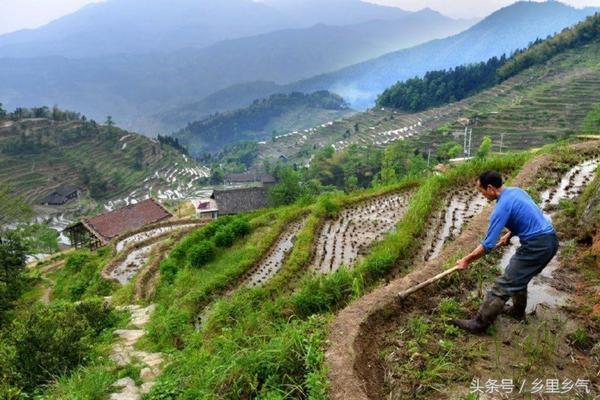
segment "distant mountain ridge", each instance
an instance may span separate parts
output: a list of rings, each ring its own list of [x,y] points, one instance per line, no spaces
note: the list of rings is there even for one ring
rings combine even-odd
[[[153,135],[159,132],[164,134],[216,111],[222,111],[249,104],[253,100],[264,96],[251,97],[246,103],[198,111],[188,120],[175,126],[157,120],[152,115],[197,102],[209,95],[232,85],[262,80],[285,84],[350,65],[385,53],[392,49],[402,48],[459,31],[469,25],[470,21],[452,20],[430,10],[409,14],[396,21],[371,21],[345,26],[317,25],[303,29],[289,29],[239,39],[223,41],[205,48],[178,50],[170,53],[109,55],[90,58],[69,58],[57,56],[30,58],[0,58],[0,74],[6,79],[0,80],[0,101],[9,107],[32,106],[39,104],[58,104],[66,108],[77,109],[97,119],[112,115],[121,126]]]
[[[376,59],[348,67],[329,74],[325,74],[286,86],[285,90],[308,92],[318,89],[329,90],[342,96],[356,108],[365,108],[373,106],[376,96],[386,88],[399,81],[421,75],[430,70],[445,69],[464,64],[483,61],[495,56],[509,55],[516,50],[525,47],[537,38],[544,38],[573,25],[600,10],[600,8],[591,8],[577,9],[556,1],[548,1],[543,3],[522,1],[499,10],[464,32],[445,39],[435,40],[415,47],[384,55]]]
[[[40,28],[19,31],[0,36],[0,57],[39,57],[43,56],[88,57],[122,54],[138,54],[173,51],[189,47],[205,47],[220,41],[267,33],[277,30],[295,28],[306,28],[319,23],[334,25],[354,24],[376,19],[383,20],[396,20],[411,13],[398,8],[381,6],[356,0],[304,0],[300,1],[276,0],[265,2],[246,0],[110,0],[106,2],[91,4],[76,12],[58,19]]]

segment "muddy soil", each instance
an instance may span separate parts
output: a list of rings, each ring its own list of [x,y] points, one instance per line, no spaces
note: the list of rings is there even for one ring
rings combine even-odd
[[[132,250],[123,261],[119,263],[110,271],[109,276],[124,285],[141,269],[145,266],[148,261],[151,252],[154,247],[158,245],[158,243],[154,243]]]
[[[157,237],[176,230],[189,228],[194,226],[197,224],[190,224],[188,225],[175,225],[160,227],[151,230],[138,233],[121,240],[117,242],[115,247],[118,254],[119,253],[128,247],[134,244],[153,238]]]
[[[339,269],[341,265],[350,266],[361,256],[365,255],[372,243],[382,239],[385,234],[393,230],[395,226],[403,216],[406,210],[410,193],[406,192],[401,192],[386,195],[371,199],[350,208],[344,209],[337,218],[325,222],[318,235],[315,246],[315,254],[311,269],[324,273],[330,273]]]
[[[397,293],[429,278],[441,271],[444,261],[459,253],[463,254],[475,247],[485,232],[492,207],[486,207],[480,214],[474,217],[468,229],[462,232],[458,238],[443,248],[439,256],[418,266],[408,275],[398,278],[360,298],[339,313],[331,325],[329,339],[330,345],[326,353],[326,364],[330,371],[329,376],[331,384],[329,393],[331,399],[354,399],[383,398],[384,375],[378,351],[382,346],[386,331],[390,326],[398,328],[393,319],[400,318],[412,307],[420,303],[426,304],[439,285],[427,288],[415,294],[400,304],[397,300]],[[512,181],[512,185],[522,187],[530,187],[549,165],[552,160],[550,156],[546,155],[535,158],[524,167],[516,178]],[[583,143],[571,147],[580,154],[596,154],[600,144],[596,141]]]
[[[427,261],[438,256],[446,243],[459,236],[462,230],[475,216],[481,212],[488,202],[481,194],[472,187],[466,187],[455,190],[446,197],[443,208],[431,219],[426,228],[426,233],[422,241],[422,245],[420,253],[416,260],[420,261]]]
[[[281,269],[295,242],[296,237],[304,225],[306,219],[294,222],[288,226],[280,236],[277,241],[260,263],[249,271],[242,281],[242,286],[249,287],[256,287],[262,285],[271,278]]]

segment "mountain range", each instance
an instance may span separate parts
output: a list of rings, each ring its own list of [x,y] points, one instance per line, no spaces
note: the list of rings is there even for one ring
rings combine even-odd
[[[576,9],[557,2],[521,2],[502,9],[469,28],[473,21],[454,20],[428,9],[413,13],[395,8],[378,6],[357,0],[234,0],[197,2],[189,0],[143,2],[139,0],[111,0],[103,3],[92,5],[41,28],[0,36],[0,101],[8,108],[53,104],[77,110],[101,121],[110,114],[120,126],[149,134],[168,133],[215,112],[222,112],[245,106],[275,93],[329,91],[341,95],[356,109],[370,107],[378,93],[395,82],[432,70],[483,60],[524,47],[530,42],[571,26],[597,9]]]
[[[104,2],[90,4],[79,11],[56,20],[38,29],[23,30],[0,36],[0,57],[38,57],[42,56],[89,57],[119,54],[138,54],[156,52],[168,52],[190,47],[205,47],[221,41],[261,34],[283,29],[306,28],[319,23],[333,25],[350,25],[375,20],[397,20],[411,13],[398,8],[381,6],[357,0],[273,0],[263,1],[241,0],[143,0],[111,0]]]
[[[427,71],[443,69],[465,64],[484,61],[492,57],[512,54],[515,50],[524,48],[538,38],[543,39],[573,25],[600,10],[600,8],[592,8],[576,9],[554,0],[542,3],[532,2],[519,2],[499,10],[467,30],[456,35],[395,52],[327,74],[318,76],[280,88],[281,91],[294,91],[309,92],[315,90],[328,90],[343,96],[353,108],[362,109],[373,106],[376,96],[394,83],[416,76],[421,76]]]

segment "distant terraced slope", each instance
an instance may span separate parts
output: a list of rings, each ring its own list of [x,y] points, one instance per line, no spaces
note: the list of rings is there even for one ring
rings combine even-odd
[[[529,148],[556,141],[578,131],[587,113],[600,101],[600,43],[596,41],[585,46],[563,52],[543,64],[535,66],[502,83],[479,94],[455,103],[417,113],[405,113],[391,109],[373,109],[296,134],[284,136],[261,147],[262,157],[277,157],[282,154],[300,161],[307,161],[306,152],[315,147],[333,145],[337,151],[353,144],[384,146],[399,140],[415,140],[423,150],[430,148],[435,149],[437,145],[453,138],[452,133],[459,133],[465,129],[461,123],[465,118],[470,119],[473,130],[473,148],[476,149],[484,135],[492,136],[495,151],[500,150],[501,137],[504,133],[503,150]],[[462,138],[456,137],[457,142],[462,143]]]
[[[21,196],[29,203],[36,203],[49,192],[62,184],[72,184],[89,193],[94,200],[104,200],[113,199],[154,182],[155,190],[169,188],[173,189],[174,179],[163,172],[178,168],[186,173],[185,188],[191,180],[209,174],[194,162],[171,147],[137,134],[130,133],[114,127],[109,127],[84,121],[57,121],[41,118],[15,120],[0,120],[0,184],[9,184],[14,194]],[[176,184],[183,184],[180,178]]]

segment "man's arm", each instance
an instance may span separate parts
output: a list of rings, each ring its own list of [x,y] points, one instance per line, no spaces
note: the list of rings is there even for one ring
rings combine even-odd
[[[499,206],[497,206],[492,213],[489,226],[486,237],[471,253],[457,262],[456,266],[465,269],[473,262],[492,250],[498,245],[504,245],[504,242],[508,243],[513,233],[509,232],[502,237],[500,243],[498,243],[498,239],[508,220],[509,214],[509,210]]]
[[[475,250],[474,250],[468,255],[459,260],[456,265],[457,266],[462,269],[466,269],[469,265],[471,263],[485,255],[486,253],[484,246],[480,243]]]

